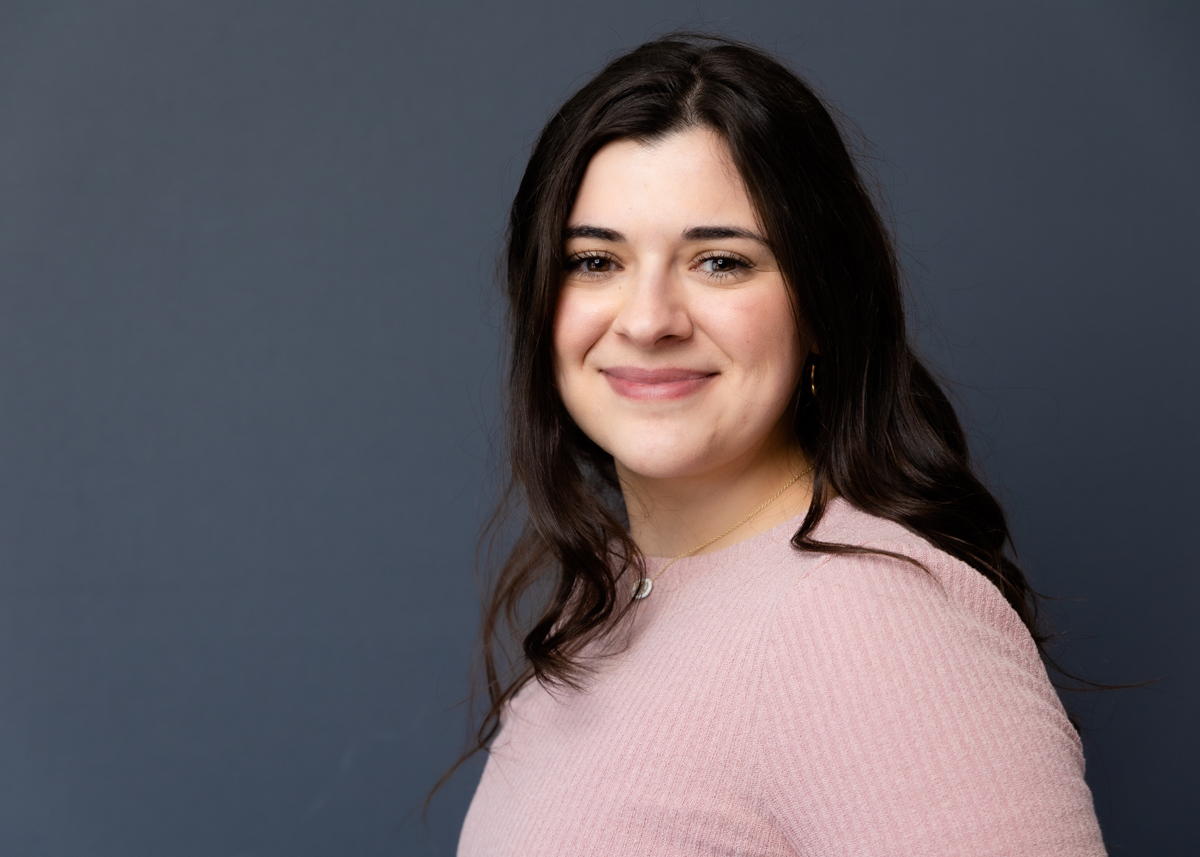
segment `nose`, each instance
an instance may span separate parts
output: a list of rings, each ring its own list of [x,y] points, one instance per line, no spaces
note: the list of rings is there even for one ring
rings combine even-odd
[[[672,342],[684,340],[691,336],[693,327],[687,304],[685,286],[674,277],[669,269],[644,269],[626,282],[622,303],[612,325],[613,331],[642,349],[651,349]]]

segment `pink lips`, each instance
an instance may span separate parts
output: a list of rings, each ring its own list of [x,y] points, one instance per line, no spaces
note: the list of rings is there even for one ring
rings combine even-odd
[[[682,398],[696,392],[718,373],[677,368],[647,369],[624,366],[616,366],[602,370],[612,388],[620,395],[631,399],[650,400],[666,400]]]

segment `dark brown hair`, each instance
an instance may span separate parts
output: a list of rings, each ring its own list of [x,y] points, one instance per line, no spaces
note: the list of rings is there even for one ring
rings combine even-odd
[[[1001,591],[1045,653],[1035,595],[1014,560],[1006,517],[1000,505],[973,472],[966,439],[949,399],[909,343],[896,247],[833,116],[811,87],[773,57],[750,45],[707,35],[673,34],[647,43],[612,61],[555,114],[538,138],[512,206],[505,258],[510,340],[507,435],[511,480],[502,509],[520,508],[525,525],[495,579],[482,616],[483,667],[489,702],[471,751],[485,748],[497,731],[502,708],[528,680],[576,686],[583,672],[581,648],[610,631],[631,608],[629,581],[643,573],[641,557],[626,527],[612,459],[585,436],[569,417],[554,386],[552,328],[563,271],[564,230],[586,167],[599,148],[617,139],[648,141],[691,127],[711,128],[726,140],[806,327],[820,348],[816,398],[808,388],[809,365],[794,398],[794,437],[813,466],[813,503],[792,542],[798,551],[860,552],[864,549],[812,540],[830,498],[838,495],[868,513],[897,522],[977,570]],[[521,651],[507,658],[502,653],[509,638],[521,638]]]

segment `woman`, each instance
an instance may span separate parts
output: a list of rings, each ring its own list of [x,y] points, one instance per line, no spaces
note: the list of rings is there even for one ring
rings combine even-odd
[[[1083,771],[1081,745],[1047,678],[1034,594],[1006,551],[1010,536],[1001,507],[971,472],[965,438],[947,398],[908,344],[895,250],[828,111],[806,85],[772,58],[746,45],[704,36],[674,35],[647,44],[612,62],[553,117],[538,140],[513,205],[506,251],[512,334],[509,423],[514,494],[524,501],[527,523],[496,583],[483,625],[491,708],[479,736],[490,757],[460,837],[459,855],[921,854],[1091,855],[1104,853]],[[497,662],[507,623],[523,634],[523,654],[508,671]]]

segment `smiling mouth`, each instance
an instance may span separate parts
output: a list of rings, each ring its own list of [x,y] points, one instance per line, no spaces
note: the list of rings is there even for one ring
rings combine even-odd
[[[612,389],[623,397],[641,400],[666,400],[683,398],[698,391],[719,373],[677,368],[668,368],[651,370],[634,367],[619,366],[601,370]]]

